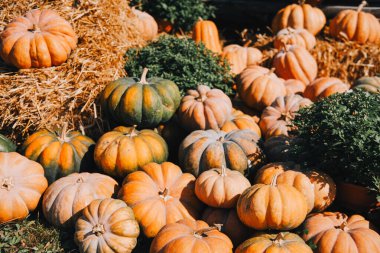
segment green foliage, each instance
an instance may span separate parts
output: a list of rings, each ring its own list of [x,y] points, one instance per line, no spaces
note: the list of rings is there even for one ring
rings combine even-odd
[[[184,31],[190,31],[195,23],[200,16],[203,19],[208,19],[214,17],[215,7],[207,5],[201,0],[131,0],[130,6],[137,6],[138,9],[148,12],[156,18],[168,21],[173,25],[174,31],[178,31],[181,29]]]
[[[380,175],[380,94],[372,94],[362,91],[358,91],[334,95],[320,101],[311,106],[300,110],[293,123],[298,129],[298,134],[304,141],[292,147],[290,151],[295,161],[300,157],[309,165],[319,166],[335,178],[349,182],[359,184],[365,186],[370,186],[373,177]]]
[[[230,69],[229,64],[209,50],[202,44],[196,44],[193,40],[185,38],[177,38],[173,36],[161,36],[158,40],[151,43],[141,49],[129,49],[126,54],[127,60],[125,68],[129,76],[139,77],[146,66],[149,69],[148,76],[155,76],[164,78],[175,82],[178,86],[182,94],[189,89],[195,89],[200,83],[211,87],[220,89],[228,95],[233,95],[232,85],[233,81],[232,77],[229,73]]]

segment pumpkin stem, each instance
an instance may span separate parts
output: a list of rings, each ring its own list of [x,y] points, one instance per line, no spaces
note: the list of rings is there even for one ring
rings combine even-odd
[[[204,21],[202,17],[198,17],[198,21]]]
[[[281,246],[282,246],[282,245],[285,239],[284,234],[284,232],[283,234],[282,232],[278,234],[274,240],[273,243],[274,244]]]
[[[84,181],[85,180],[81,177],[79,177],[76,181],[76,183],[83,183]]]
[[[224,140],[224,136],[220,136],[217,141],[223,142]]]
[[[305,4],[306,1],[304,0],[300,0],[298,1],[299,5],[301,5]]]
[[[127,136],[132,137],[137,136],[137,134],[136,129],[137,125],[133,125],[131,130],[127,135]]]
[[[146,79],[147,74],[149,70],[148,68],[144,68],[143,71],[143,72],[140,79],[140,83],[144,84],[148,84],[147,80]]]
[[[12,177],[6,177],[4,178],[3,179],[1,184],[1,188],[3,189],[7,189],[5,190],[9,191],[14,187],[14,183]]]
[[[248,40],[243,46],[244,47],[248,47],[252,42],[252,40]]]
[[[28,29],[28,31],[33,32],[41,32],[41,31],[37,24],[33,24],[31,29]]]
[[[348,229],[347,225],[348,225],[346,221],[344,221],[341,225],[336,227],[337,228],[338,228],[346,232]]]
[[[362,1],[362,2],[358,7],[357,12],[361,12],[364,7],[368,5],[367,1]]]
[[[209,227],[201,229],[198,230],[194,232],[194,236],[199,237],[205,237],[207,236],[207,232],[213,231],[216,230],[221,231],[221,229],[223,225],[224,224],[214,224],[214,226]]]
[[[222,165],[221,170],[221,176],[224,176],[222,177],[227,176],[226,166],[224,165]]]
[[[160,197],[164,199],[164,201],[166,201],[171,198],[172,198],[169,194],[169,189],[165,188],[163,191],[159,191],[159,193]]]
[[[59,138],[60,141],[65,142],[67,141],[67,135],[66,137],[67,132],[68,124],[66,121],[63,125]]]
[[[99,237],[100,236],[105,233],[105,230],[103,224],[95,224],[97,225],[93,226],[92,231],[92,233]]]
[[[272,178],[271,184],[270,185],[275,187],[276,185],[277,187],[277,179],[280,174],[281,173],[276,173]]]
[[[289,122],[291,121],[293,117],[291,116],[290,112],[285,112],[281,113],[281,118],[280,116],[279,120],[283,120],[284,121]]]

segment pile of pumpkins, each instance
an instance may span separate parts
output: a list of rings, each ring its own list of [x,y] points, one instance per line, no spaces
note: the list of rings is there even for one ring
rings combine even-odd
[[[103,134],[96,142],[79,131],[69,130],[67,123],[59,129],[41,129],[28,137],[16,153],[16,145],[0,134],[0,223],[24,218],[36,208],[42,198],[42,212],[49,223],[60,228],[75,228],[74,238],[81,252],[131,252],[137,246],[137,237],[142,233],[149,238],[154,238],[150,247],[150,253],[194,252],[211,253],[258,253],[269,252],[318,253],[348,252],[369,253],[380,252],[380,236],[362,216],[323,211],[334,201],[336,188],[334,181],[326,174],[314,168],[304,168],[288,160],[282,151],[293,141],[290,123],[299,109],[334,93],[347,91],[351,86],[333,77],[317,78],[317,63],[308,50],[315,46],[315,35],[323,28],[325,21],[322,11],[305,4],[287,6],[276,15],[272,27],[277,32],[274,46],[280,50],[273,60],[273,70],[258,66],[262,56],[260,50],[231,44],[222,50],[218,41],[207,36],[218,33],[212,21],[199,21],[195,26],[193,34],[195,40],[204,42],[210,49],[221,54],[231,63],[239,97],[232,100],[220,90],[201,85],[195,90],[189,90],[182,99],[176,83],[157,77],[147,78],[148,69],[144,69],[140,78],[121,78],[108,84],[100,96],[99,103],[107,119],[116,128]],[[32,24],[37,15],[54,15],[46,19],[64,25],[66,43],[60,44],[68,55],[75,43],[66,21],[47,11],[33,11],[7,27],[2,35],[1,57],[14,66],[43,67],[67,60],[63,56],[51,54],[51,59],[43,59],[29,50],[30,57],[20,59],[22,45],[15,43],[16,36],[23,36],[18,30],[28,24],[34,32],[42,28]],[[331,35],[336,36],[343,34],[361,43],[380,42],[380,24],[360,9],[355,11],[343,11],[331,23]],[[367,24],[367,34],[361,31],[352,31],[352,15]],[[50,36],[34,33],[36,38],[23,41],[32,48],[39,36]],[[377,79],[365,80],[360,85],[374,87]],[[300,236],[291,231],[302,226],[305,232]],[[303,12],[304,20],[297,20],[301,16],[297,12]],[[356,30],[363,29],[363,25],[357,24]],[[260,142],[265,138],[264,151]],[[305,241],[315,245],[313,250]],[[261,112],[261,117],[255,116],[255,112]]]

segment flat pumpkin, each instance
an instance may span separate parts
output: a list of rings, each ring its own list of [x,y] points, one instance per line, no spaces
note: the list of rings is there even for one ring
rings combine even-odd
[[[9,139],[5,136],[1,134],[0,135],[0,152],[12,152],[16,151],[16,145]]]
[[[261,137],[261,131],[259,126],[256,121],[256,118],[246,114],[238,110],[234,110],[229,118],[221,128],[220,130],[221,130],[228,133],[234,130],[240,130],[249,129],[253,131],[260,137]]]
[[[153,40],[158,34],[158,25],[154,18],[149,14],[146,12],[141,11],[134,8],[132,8],[132,13],[136,16],[135,25],[137,29],[140,33],[143,39],[146,40]]]
[[[236,44],[232,44],[223,48],[222,58],[226,59],[229,63],[231,68],[231,73],[235,75],[237,75],[241,73],[247,66],[259,64],[263,57],[263,56],[260,50],[256,48],[250,47],[247,46],[250,44],[244,44],[246,45],[242,46]]]
[[[332,77],[322,77],[315,80],[308,85],[305,90],[304,95],[307,98],[314,102],[318,100],[332,95],[336,93],[343,93],[349,90],[350,86],[347,84],[342,82],[340,79]]]
[[[203,43],[205,46],[207,48],[213,52],[219,54],[223,51],[222,50],[220,42],[218,30],[214,22],[208,20],[204,20],[200,19],[200,20],[196,22],[193,29],[192,36],[193,40],[197,43]]]
[[[316,39],[313,34],[312,34],[307,30],[303,28],[295,29],[291,28],[290,26],[279,31],[276,35],[274,39],[274,47],[277,49],[281,49],[283,46],[283,44],[292,45],[297,45],[303,47],[308,50],[310,50],[314,48],[316,44]]]
[[[354,81],[353,88],[356,89],[361,89],[371,93],[377,94],[380,93],[380,77],[376,76],[372,76],[374,77],[362,77]]]

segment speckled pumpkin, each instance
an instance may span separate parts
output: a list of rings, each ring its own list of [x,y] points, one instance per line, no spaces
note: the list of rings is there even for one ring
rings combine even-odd
[[[302,28],[296,29],[291,28],[290,26],[279,31],[276,35],[274,39],[274,47],[277,49],[281,49],[283,46],[283,44],[292,45],[297,45],[305,48],[308,50],[310,50],[314,48],[316,44],[316,39],[313,34],[312,34],[308,31],[307,30]]]
[[[320,99],[327,97],[336,93],[343,93],[349,90],[350,86],[347,84],[342,82],[340,79],[332,77],[323,77],[315,80],[307,86],[304,93],[304,97],[308,98],[312,101],[314,102]]]
[[[232,44],[225,47],[223,49],[222,57],[228,61],[230,65],[231,69],[231,73],[235,75],[240,74],[247,66],[254,65],[258,64],[262,59],[263,55],[262,55],[261,51],[256,48],[250,47],[249,48],[247,44],[243,46],[241,46],[236,44]]]
[[[1,134],[0,135],[0,152],[12,152],[16,151],[16,145],[9,139],[5,136]]]
[[[373,93],[380,93],[380,77],[378,76],[375,76],[371,77],[362,77],[356,80],[353,85],[353,88],[358,89],[362,89],[368,92]]]
[[[240,130],[249,129],[253,131],[260,137],[261,137],[261,130],[254,117],[252,117],[238,110],[234,110],[231,115],[230,117],[221,128],[220,130],[221,130],[228,133],[234,130]]]

